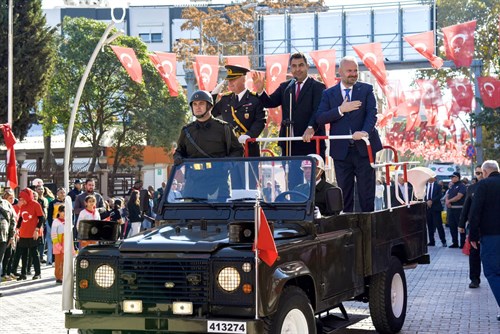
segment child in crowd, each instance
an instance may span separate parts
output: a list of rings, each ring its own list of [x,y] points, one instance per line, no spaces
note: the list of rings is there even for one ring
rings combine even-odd
[[[57,208],[57,213],[56,218],[52,221],[51,234],[52,241],[53,247],[53,253],[55,257],[55,272],[56,284],[61,284],[63,275],[64,251],[64,235],[65,213],[65,206],[60,204]]]
[[[85,199],[85,209],[80,212],[77,222],[76,226],[78,231],[79,226],[79,222],[83,220],[101,220],[100,214],[99,213],[97,209],[96,211],[96,197],[93,195],[88,195]],[[92,244],[96,244],[96,242],[92,241],[88,241],[82,240],[78,243],[80,243],[80,249]]]

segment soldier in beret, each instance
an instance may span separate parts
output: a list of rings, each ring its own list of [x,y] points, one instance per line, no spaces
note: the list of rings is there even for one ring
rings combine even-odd
[[[248,138],[257,138],[261,133],[265,126],[267,117],[262,104],[256,94],[246,89],[245,84],[245,77],[249,69],[243,67],[231,65],[226,65],[227,74],[226,78],[228,85],[229,92],[223,94],[219,101],[215,105],[212,113],[214,117],[218,117],[229,123],[234,129],[238,137],[239,142],[243,145]],[[249,143],[249,156],[254,157],[260,156],[259,146],[257,142]]]

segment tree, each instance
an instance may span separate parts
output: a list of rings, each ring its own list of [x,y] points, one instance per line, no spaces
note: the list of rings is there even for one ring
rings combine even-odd
[[[320,11],[325,9],[323,0],[311,1],[305,2],[302,0],[266,0],[258,4],[258,9],[254,8],[243,9],[247,5],[253,2],[247,2],[236,5],[227,6],[222,10],[215,10],[209,7],[206,12],[195,7],[189,7],[183,10],[182,17],[187,20],[181,27],[182,30],[199,30],[202,25],[203,40],[203,54],[210,55],[230,55],[255,54],[255,50],[253,50],[253,43],[256,35],[255,22],[256,17],[259,12],[272,13],[282,13],[285,9],[289,12],[302,12],[308,10]],[[195,55],[200,53],[200,45],[199,40],[185,39],[180,39],[173,48],[178,53],[179,59],[185,60],[185,68],[191,68],[191,64]]]
[[[187,109],[186,100],[181,93],[179,98],[170,98],[167,89],[147,55],[146,45],[137,37],[122,36],[115,40],[113,44],[133,48],[142,67],[144,81],[139,84],[132,81],[111,49],[106,46],[96,59],[84,89],[78,110],[75,125],[75,132],[82,140],[92,144],[93,155],[89,169],[93,171],[96,161],[100,154],[100,148],[104,141],[114,148],[115,167],[113,173],[119,164],[126,163],[132,158],[137,158],[148,140],[169,149],[171,141],[176,139],[182,125],[186,122]],[[106,27],[103,22],[82,18],[66,18],[63,23],[63,39],[59,49],[59,59],[51,86],[51,93],[44,108],[46,120],[55,119],[66,128],[68,124],[68,119],[76,90],[91,54]],[[151,131],[152,127],[160,131]]]
[[[13,133],[20,141],[24,138],[34,120],[32,116],[40,101],[44,96],[47,90],[49,82],[53,72],[55,57],[55,43],[56,29],[47,27],[46,20],[41,8],[41,0],[24,1],[18,0],[14,2],[13,37],[14,41],[13,78]],[[0,22],[1,26],[0,35],[0,117],[2,123],[6,123],[8,115],[8,12],[7,1],[2,1],[0,12]]]

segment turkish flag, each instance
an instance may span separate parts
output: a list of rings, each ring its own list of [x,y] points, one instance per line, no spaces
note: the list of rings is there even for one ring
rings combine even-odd
[[[355,51],[364,64],[376,79],[380,86],[386,86],[386,73],[381,43],[376,43],[372,43],[353,46],[354,51]]]
[[[169,90],[170,96],[174,97],[178,96],[178,84],[176,78],[176,54],[174,53],[155,52],[155,54],[150,54],[149,57],[152,62],[166,84]]]
[[[115,46],[110,46],[120,61],[132,80],[138,83],[142,83],[142,68],[139,62],[133,49],[131,48]]]
[[[336,65],[336,55],[334,49],[329,49],[327,50],[323,50],[313,51],[309,52],[309,56],[310,55],[323,81],[327,88],[334,86],[338,81],[336,77],[336,73],[335,69]]]
[[[435,126],[437,121],[438,108],[444,106],[440,89],[437,80],[434,79],[430,80],[419,79],[416,84],[420,87],[422,95],[422,100],[425,110],[427,118],[428,126]]]
[[[263,210],[260,206],[259,209],[259,216],[257,224],[258,224],[258,237],[256,241],[256,247],[255,247],[258,251],[258,255],[261,260],[265,262],[268,266],[272,266],[278,257],[278,253],[276,247],[273,236],[270,229],[267,219]]]
[[[485,107],[493,108],[494,109],[500,107],[500,81],[492,77],[479,77],[478,82],[480,93],[483,103]]]
[[[267,109],[268,113],[267,123],[268,125],[271,121],[279,127],[281,125],[282,117],[282,115],[281,106],[279,106],[275,108],[271,108]]]
[[[433,68],[438,69],[443,66],[443,59],[435,55],[434,52],[435,45],[434,40],[434,32],[432,31],[416,34],[403,37],[416,51],[429,60]]]
[[[405,97],[400,80],[387,80],[386,85],[380,87],[387,99],[389,109],[396,109],[395,116],[398,116],[398,107],[404,105],[405,101]],[[404,110],[400,110],[403,112],[404,113]],[[402,117],[403,114],[399,115]]]
[[[421,122],[421,118],[419,112],[420,112],[421,96],[421,92],[422,91],[418,90],[405,91],[405,96],[406,98],[404,107],[402,107],[407,117],[406,130],[404,131],[409,131],[420,126]]]
[[[280,83],[285,81],[287,72],[289,58],[290,54],[281,54],[277,55],[265,55],[266,69],[266,93],[271,94],[279,87]]]
[[[212,91],[217,84],[219,68],[219,57],[217,56],[195,55],[195,61],[197,65],[196,69],[198,74],[197,77],[198,82],[198,86],[200,90]]]
[[[6,123],[0,125],[3,135],[5,144],[7,149],[6,163],[7,169],[6,168],[7,179],[7,183],[6,185],[12,189],[15,189],[18,185],[17,168],[16,157],[14,147],[14,145],[17,141],[12,132],[10,124]]]
[[[462,111],[468,113],[472,112],[472,102],[474,98],[474,95],[472,86],[467,78],[460,79],[456,78],[454,79],[448,79],[447,84],[451,91],[452,92],[453,100],[452,104],[448,112],[452,115],[458,115]]]
[[[444,35],[444,45],[446,57],[454,62],[457,67],[468,67],[471,65],[474,54],[475,47],[474,42],[474,34],[476,27],[476,19],[465,23],[441,28]]]

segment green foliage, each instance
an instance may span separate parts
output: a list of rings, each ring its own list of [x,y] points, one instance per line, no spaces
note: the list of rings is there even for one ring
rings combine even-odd
[[[102,144],[114,147],[116,166],[140,155],[143,148],[148,142],[163,146],[176,140],[181,127],[184,123],[187,109],[186,99],[182,94],[177,98],[170,98],[167,88],[149,59],[146,46],[138,37],[120,36],[112,44],[132,48],[141,64],[144,82],[139,83],[133,82],[110,47],[105,45],[97,57],[86,83],[77,112],[77,119],[75,123],[75,131],[82,140],[90,143],[94,151],[94,156],[90,168],[92,170],[100,153],[99,148]],[[92,53],[107,26],[103,22],[83,18],[66,18],[63,23],[63,35],[59,50],[59,60],[51,87],[51,94],[44,110],[51,110],[58,123],[67,126],[70,110],[81,78]]]
[[[40,0],[22,1],[18,0],[14,2],[13,12],[14,16],[13,29],[14,56],[13,61],[13,133],[20,141],[25,137],[33,120],[30,114],[37,109],[39,101],[43,98],[47,90],[49,81],[52,76],[56,54],[55,47],[56,30],[47,27],[45,17],[42,12]],[[8,6],[2,5],[0,9],[0,106],[0,123],[7,123],[8,114]]]

